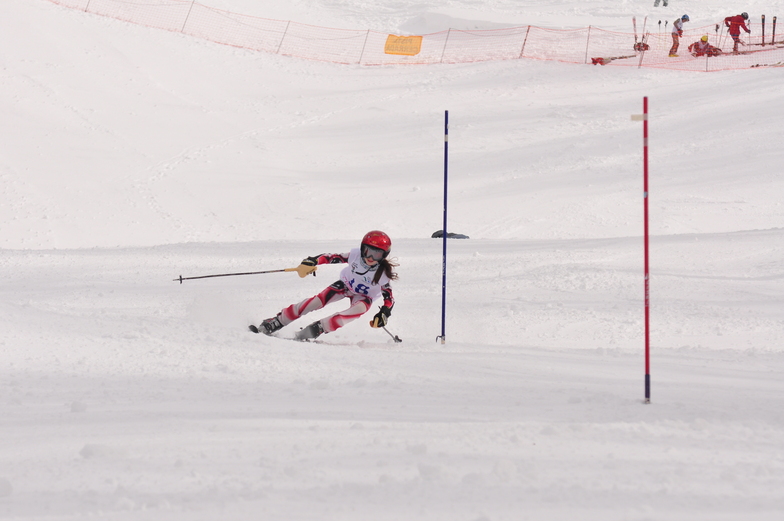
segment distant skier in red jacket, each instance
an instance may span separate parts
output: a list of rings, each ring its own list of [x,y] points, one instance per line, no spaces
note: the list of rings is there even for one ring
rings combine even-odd
[[[740,41],[740,30],[742,29],[747,33],[751,33],[750,29],[745,25],[745,21],[748,20],[748,14],[744,12],[739,15],[727,17],[724,20],[724,25],[728,28],[728,32],[734,41],[733,52],[738,52],[738,45]]]

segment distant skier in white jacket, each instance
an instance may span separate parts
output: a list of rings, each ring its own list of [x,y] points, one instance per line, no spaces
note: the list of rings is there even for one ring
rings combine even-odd
[[[677,19],[673,22],[672,33],[672,37],[673,43],[671,48],[669,52],[669,57],[676,57],[678,56],[677,52],[679,47],[679,42],[680,38],[683,34],[683,23],[689,21],[689,17],[686,13],[683,16]]]

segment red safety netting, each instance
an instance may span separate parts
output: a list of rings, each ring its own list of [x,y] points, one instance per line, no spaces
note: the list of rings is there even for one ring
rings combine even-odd
[[[676,58],[668,56],[673,41],[669,31],[647,32],[641,35],[608,31],[592,27],[570,30],[557,30],[531,26],[489,30],[449,30],[421,36],[418,52],[412,55],[390,54],[387,45],[388,34],[370,30],[344,30],[249,16],[212,8],[190,0],[48,0],[56,4],[149,27],[176,32],[227,45],[259,51],[335,63],[369,65],[460,63],[527,58],[581,64],[662,68],[695,71],[711,71],[784,66],[784,38],[770,33],[763,42],[760,31],[753,31],[754,37],[745,35],[737,53],[733,53],[733,42],[721,25],[700,27],[684,32]],[[707,34],[710,44],[722,52],[717,56],[693,57],[687,47]]]

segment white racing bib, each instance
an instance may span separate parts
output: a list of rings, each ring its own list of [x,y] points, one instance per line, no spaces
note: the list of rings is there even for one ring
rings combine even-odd
[[[341,272],[340,277],[348,289],[356,294],[369,297],[372,301],[381,296],[382,288],[390,282],[388,277],[383,273],[377,285],[372,283],[378,269],[380,269],[379,264],[376,264],[372,267],[368,266],[361,257],[361,253],[359,248],[355,248],[350,251],[348,255],[348,264]]]

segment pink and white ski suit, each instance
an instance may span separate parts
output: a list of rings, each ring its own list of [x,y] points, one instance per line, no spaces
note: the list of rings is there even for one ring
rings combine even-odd
[[[278,318],[284,326],[304,315],[322,308],[331,303],[346,298],[350,299],[351,305],[346,309],[320,320],[324,332],[333,332],[348,323],[358,318],[369,310],[374,300],[383,297],[383,304],[391,310],[395,303],[388,276],[382,274],[377,284],[372,282],[380,265],[377,263],[369,267],[361,257],[360,249],[356,248],[345,254],[322,254],[317,257],[317,265],[346,263],[349,265],[341,271],[340,279],[317,294],[282,310]]]

